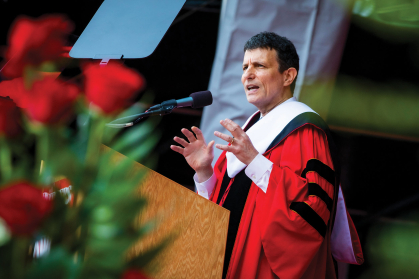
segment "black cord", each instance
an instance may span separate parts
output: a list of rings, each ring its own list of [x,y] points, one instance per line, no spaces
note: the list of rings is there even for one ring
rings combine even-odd
[[[106,124],[107,127],[114,128],[123,128],[130,127],[138,123],[143,119],[152,115],[160,115],[160,116],[171,113],[172,111],[175,107],[174,105],[170,105],[168,106],[153,110],[148,110],[143,113],[138,114],[125,117],[117,119],[111,122]],[[136,119],[131,122],[123,123],[113,123],[116,122],[120,122],[123,120],[128,119],[132,119],[134,118]]]

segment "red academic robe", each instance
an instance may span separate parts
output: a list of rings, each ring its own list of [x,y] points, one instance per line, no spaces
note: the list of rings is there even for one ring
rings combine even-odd
[[[314,125],[308,123],[296,129],[275,146],[266,151],[263,155],[274,163],[266,194],[253,182],[250,188],[238,230],[226,278],[230,279],[279,278],[283,279],[302,278],[337,278],[332,257],[330,244],[331,232],[330,217],[334,215],[335,205],[327,204],[334,196],[335,188],[330,179],[320,176],[317,171],[307,171],[308,162],[314,163],[333,173],[333,164],[325,132]],[[217,178],[217,183],[210,199],[216,203],[223,177],[226,170],[226,157],[224,151],[215,164],[214,171]],[[323,193],[323,199],[319,197],[318,191]],[[316,191],[308,191],[317,187]]]

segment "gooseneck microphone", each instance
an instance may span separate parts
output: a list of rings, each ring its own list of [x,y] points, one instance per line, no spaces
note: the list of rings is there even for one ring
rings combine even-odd
[[[212,104],[212,95],[210,91],[201,91],[199,92],[191,93],[189,97],[177,100],[174,99],[162,102],[161,104],[150,107],[148,110],[149,111],[160,109],[167,107],[171,107],[175,108],[182,107],[189,107],[189,106],[195,109],[210,105]]]
[[[162,103],[151,107],[143,113],[120,118],[111,122],[105,125],[112,128],[123,128],[132,126],[136,124],[143,118],[148,116],[157,115],[163,115],[171,113],[174,108],[182,107],[186,107],[199,108],[206,106],[211,105],[213,100],[212,95],[210,91],[202,91],[198,92],[192,93],[189,97],[177,100],[174,99],[162,102]],[[114,123],[117,122],[126,121],[129,119],[135,119],[135,120],[131,122],[125,123]]]

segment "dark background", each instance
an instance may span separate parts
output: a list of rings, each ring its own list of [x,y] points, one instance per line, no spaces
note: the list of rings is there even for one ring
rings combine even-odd
[[[405,212],[417,209],[418,200],[417,181],[419,150],[418,141],[406,141],[355,134],[333,132],[340,153],[342,169],[342,184],[348,205],[364,247],[370,227],[377,222],[392,222]],[[124,61],[127,66],[137,69],[147,79],[147,90],[154,92],[154,103],[159,103],[166,100],[187,97],[190,93],[207,89],[216,47],[221,0],[217,0],[210,3],[202,10],[187,16],[171,26],[154,53],[148,58]],[[416,45],[410,42],[393,42],[379,37],[355,24],[351,23],[339,73],[352,77],[359,77],[380,83],[390,80],[399,80],[415,83],[419,73],[419,69],[410,56]],[[7,32],[12,22],[20,15],[35,17],[49,13],[59,13],[67,15],[75,24],[74,38],[80,35],[102,2],[98,0],[80,1],[0,1],[0,55],[7,43]],[[154,151],[159,157],[158,165],[153,169],[169,178],[191,189],[193,185],[192,177],[194,173],[185,162],[182,156],[170,150],[174,136],[181,136],[180,129],[199,125],[201,117],[196,111],[192,114],[173,113],[162,117],[158,127],[162,132],[162,136]],[[365,265],[350,267],[349,278],[356,278],[371,266],[367,253]],[[201,4],[206,1],[188,1],[178,15],[178,19]]]

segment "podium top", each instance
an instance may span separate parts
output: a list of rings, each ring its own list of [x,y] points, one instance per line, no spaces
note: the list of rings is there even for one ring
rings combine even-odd
[[[70,56],[74,58],[93,58],[97,59],[122,58],[143,58],[152,54],[166,32],[186,1],[187,0],[126,0],[122,1],[118,0],[105,0],[87,26],[79,38],[70,52]]]

